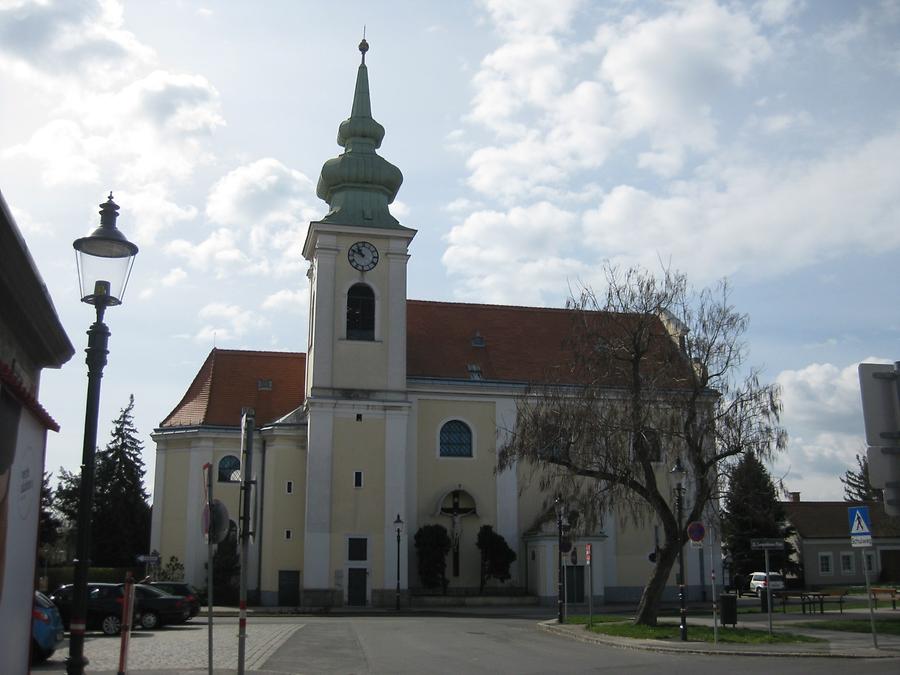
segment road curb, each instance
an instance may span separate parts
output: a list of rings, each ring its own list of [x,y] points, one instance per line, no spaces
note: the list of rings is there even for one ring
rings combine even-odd
[[[724,656],[748,656],[802,658],[876,658],[881,659],[898,658],[898,654],[885,652],[871,648],[853,650],[821,651],[799,650],[787,651],[752,649],[724,644],[717,646],[701,646],[708,643],[691,643],[683,646],[663,643],[659,641],[621,638],[590,632],[580,625],[572,626],[559,624],[557,618],[537,623],[540,629],[578,641],[641,651],[648,651],[661,653]]]

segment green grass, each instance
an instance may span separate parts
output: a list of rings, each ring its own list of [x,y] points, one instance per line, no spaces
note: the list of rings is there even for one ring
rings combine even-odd
[[[656,626],[643,626],[620,622],[594,625],[593,632],[612,636],[638,639],[679,640],[680,633],[678,624],[661,623]],[[818,643],[826,641],[819,638],[781,632],[770,635],[765,631],[742,629],[723,628],[718,631],[718,642],[746,644],[807,643]],[[710,643],[714,641],[714,631],[711,627],[688,624],[688,642],[706,642]]]
[[[871,633],[871,625],[867,616],[863,619],[843,619],[827,620],[798,623],[793,623],[790,625],[818,629],[850,632]],[[892,635],[900,635],[900,619],[877,619],[875,620],[877,634]]]

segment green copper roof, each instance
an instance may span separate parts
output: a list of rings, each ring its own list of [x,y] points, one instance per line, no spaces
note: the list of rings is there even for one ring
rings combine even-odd
[[[401,227],[398,221],[390,214],[389,205],[394,200],[402,182],[402,172],[375,152],[380,146],[385,132],[384,127],[372,118],[365,54],[369,44],[363,39],[359,46],[363,58],[358,72],[350,118],[340,123],[336,142],[346,150],[341,155],[328,161],[323,165],[317,187],[317,195],[328,203],[330,210],[321,222],[337,224],[379,227]]]

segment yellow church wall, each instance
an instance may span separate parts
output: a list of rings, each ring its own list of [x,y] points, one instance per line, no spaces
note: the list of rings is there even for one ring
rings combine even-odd
[[[289,570],[302,571],[303,559],[305,507],[306,463],[305,447],[298,447],[303,439],[299,438],[276,438],[268,443],[266,451],[266,476],[264,516],[265,520],[262,541],[262,553],[263,563],[261,579],[261,591],[278,592],[278,570]],[[292,481],[292,493],[287,493],[287,481]],[[285,530],[291,530],[291,538],[287,539]]]
[[[343,588],[347,589],[345,567],[369,567],[368,589],[381,588],[383,576],[384,542],[385,426],[385,418],[372,413],[364,413],[360,421],[355,420],[355,415],[335,417],[333,433],[331,566],[333,578],[335,572],[339,572]],[[348,561],[348,548],[347,539],[352,536],[365,536],[368,540],[367,561]],[[363,471],[363,487],[354,487],[354,471]]]
[[[460,540],[460,577],[452,577],[452,552],[447,559],[447,573],[451,587],[475,587],[480,583],[480,558],[476,545],[477,533],[481,526],[487,524],[496,528],[496,478],[494,474],[496,463],[496,450],[495,405],[493,401],[482,401],[419,399],[418,404],[417,435],[417,470],[419,527],[429,524],[441,524],[450,532],[450,518],[435,514],[440,498],[459,485],[475,499],[478,516],[461,518],[462,534]],[[473,432],[473,458],[439,457],[439,431],[443,424],[456,418],[469,425]]]
[[[626,520],[623,514],[617,523],[616,542],[616,551],[618,578],[618,584],[626,586],[643,586],[647,581],[654,564],[649,561],[648,556],[654,549],[655,544],[654,535],[654,525],[651,518],[645,523],[636,523]]]
[[[187,508],[186,504],[188,496],[187,484],[189,472],[189,453],[170,446],[166,452],[165,475],[164,485],[165,489],[164,499],[155,499],[157,503],[162,502],[163,506],[160,551],[162,560],[167,562],[172,555],[183,561],[186,557],[185,540],[187,521]]]
[[[390,293],[387,262],[385,258],[388,247],[387,239],[357,235],[337,237],[339,253],[335,273],[334,373],[333,375],[335,388],[358,389],[385,389],[387,379],[388,357],[387,344],[391,337],[388,319],[388,300]],[[346,340],[346,295],[351,286],[360,282],[369,285],[375,293],[376,309],[375,341]],[[367,272],[361,272],[348,265],[347,253],[351,245],[360,240],[368,241],[378,249],[380,258],[375,268]]]

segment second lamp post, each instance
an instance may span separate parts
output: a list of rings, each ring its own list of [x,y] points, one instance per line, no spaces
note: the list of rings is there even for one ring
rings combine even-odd
[[[670,472],[677,477],[678,482],[675,488],[675,502],[678,537],[679,572],[678,577],[680,613],[680,641],[687,641],[687,616],[685,590],[684,551],[684,542],[682,516],[684,488],[681,481],[686,473],[679,456],[675,465]]]

